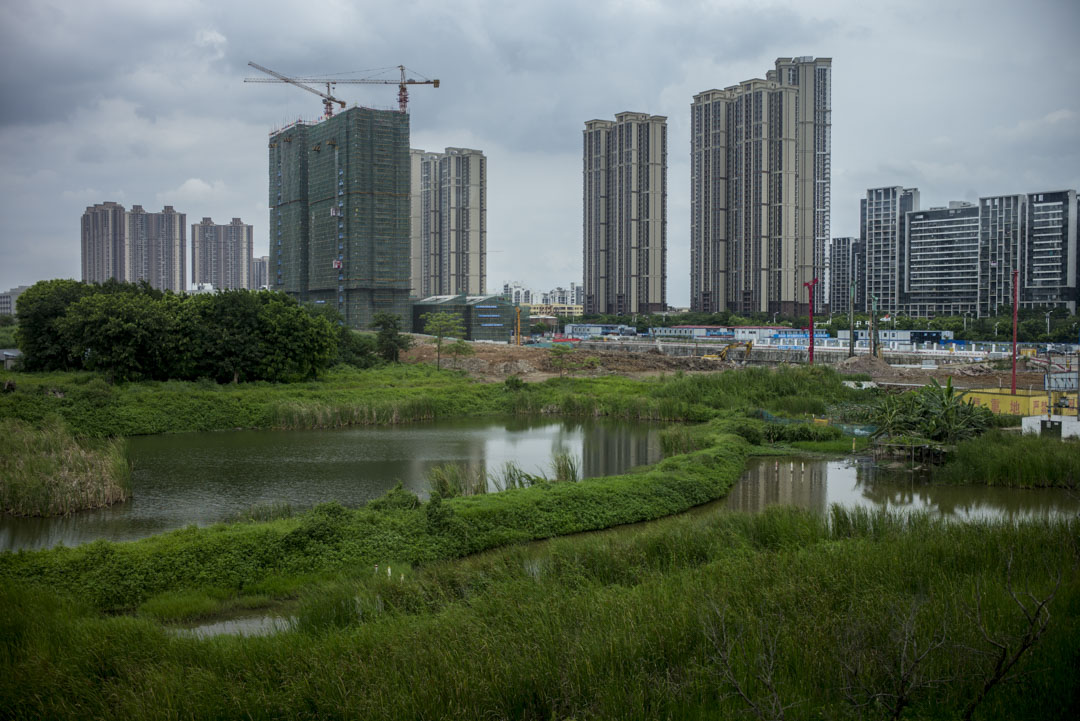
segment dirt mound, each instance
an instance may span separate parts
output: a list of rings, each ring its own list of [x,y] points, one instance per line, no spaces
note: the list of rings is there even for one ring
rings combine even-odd
[[[895,370],[885,361],[879,358],[868,355],[860,355],[847,358],[836,365],[839,372],[856,373],[864,373],[875,374],[889,373]]]
[[[469,343],[475,355],[458,359],[451,357],[443,345],[442,364],[444,368],[458,368],[481,380],[501,381],[513,374],[534,382],[561,374],[548,348],[481,343]],[[567,360],[571,368],[563,372],[575,375],[605,375],[609,374],[646,375],[682,370],[692,372],[715,371],[736,367],[737,363],[692,357],[667,356],[653,349],[643,352],[596,350],[589,348],[575,348]],[[432,338],[416,337],[412,348],[401,358],[408,363],[436,363],[436,349]]]

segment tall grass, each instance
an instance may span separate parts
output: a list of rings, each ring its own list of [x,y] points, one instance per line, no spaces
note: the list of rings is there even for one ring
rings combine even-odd
[[[79,440],[58,418],[51,418],[39,429],[14,419],[0,419],[0,505],[5,513],[28,516],[45,516],[64,515],[80,510],[105,506],[126,500],[130,494],[131,471],[123,440]]]
[[[921,516],[835,511],[830,519],[781,508],[758,515],[714,514],[503,549],[452,562],[428,564],[389,579],[367,567],[302,591],[295,629],[264,638],[175,639],[144,619],[100,616],[80,601],[23,583],[0,585],[0,704],[11,718],[240,718],[263,715],[387,719],[444,718],[754,718],[750,704],[787,706],[785,719],[886,718],[895,715],[885,706],[898,678],[905,678],[903,718],[958,719],[994,670],[993,641],[1014,644],[1026,621],[1010,590],[1050,599],[1047,631],[1014,668],[1012,682],[992,688],[974,718],[1069,719],[1080,694],[1074,670],[1080,657],[1080,623],[1072,611],[1080,601],[1080,581],[1074,572],[1076,522],[956,524]],[[913,666],[911,648],[922,654],[938,637],[944,641]]]
[[[992,431],[977,438],[961,442],[947,464],[934,472],[933,480],[947,483],[968,483],[1022,487],[1051,487],[1080,488],[1080,441],[1027,434],[1017,434]]]
[[[388,425],[433,420],[437,417],[436,405],[431,399],[418,398],[399,401],[384,401],[372,403],[350,403],[344,402],[332,403],[313,401],[294,400],[283,402],[275,408],[273,424],[276,428],[288,429],[335,428],[362,425]]]

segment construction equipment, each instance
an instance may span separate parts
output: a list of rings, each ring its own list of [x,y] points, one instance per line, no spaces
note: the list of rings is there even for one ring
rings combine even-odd
[[[333,85],[328,82],[326,94],[305,84],[297,79],[286,76],[264,67],[253,62],[249,62],[248,65],[271,76],[274,79],[256,78],[245,78],[244,82],[278,82],[291,84],[323,98],[324,109],[326,117],[331,117],[333,113],[333,104],[338,103],[341,108],[345,108],[346,103],[330,94]]]
[[[749,359],[753,345],[753,341],[742,342],[729,344],[723,347],[718,354],[703,355],[703,359],[718,360],[722,361],[727,359],[728,352],[733,349],[744,348],[745,352],[743,360],[745,361]]]
[[[395,66],[401,75],[398,79],[391,79],[371,77],[365,78],[332,77],[310,78],[292,78],[275,72],[249,61],[249,65],[273,77],[271,78],[245,78],[245,82],[266,83],[287,83],[295,85],[323,97],[327,116],[332,115],[333,110],[332,103],[337,101],[344,109],[345,103],[331,95],[336,84],[395,84],[399,86],[398,99],[400,112],[407,113],[408,95],[407,85],[427,84],[437,88],[441,85],[439,79],[419,79],[407,77],[407,69],[404,65]],[[311,88],[305,82],[326,85],[326,93]],[[380,72],[390,69],[384,68]]]

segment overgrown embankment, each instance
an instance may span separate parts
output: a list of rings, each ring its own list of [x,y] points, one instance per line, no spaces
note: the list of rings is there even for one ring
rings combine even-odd
[[[21,516],[43,516],[64,515],[81,510],[100,507],[126,500],[129,495],[131,470],[122,440],[78,439],[61,420],[52,416],[37,429],[15,419],[0,419],[0,511]]]
[[[947,464],[934,473],[934,481],[946,483],[967,484],[980,483],[994,486],[1080,488],[1080,441],[1028,434],[1018,434],[992,431],[977,438],[961,442]]]
[[[491,495],[434,500],[422,506],[412,494],[399,490],[360,509],[348,510],[336,504],[322,505],[299,517],[258,524],[236,524],[186,529],[130,543],[95,542],[78,547],[14,554],[0,554],[0,577],[6,582],[18,581],[44,585],[69,592],[105,610],[131,610],[151,596],[164,592],[203,587],[258,593],[273,577],[328,573],[390,560],[413,564],[458,557],[504,545],[654,519],[677,513],[722,496],[741,473],[749,447],[740,437],[719,435],[713,447],[668,459],[639,472],[572,483],[545,483]]]
[[[441,718],[732,718],[749,717],[801,719],[833,718],[1020,719],[1071,718],[1080,700],[1075,669],[1080,662],[1080,586],[1076,524],[949,523],[918,515],[898,516],[835,509],[829,519],[783,508],[757,515],[725,514],[664,520],[650,527],[565,538],[537,546],[516,546],[454,562],[436,563],[389,578],[367,565],[303,591],[296,614],[296,630],[262,638],[223,637],[208,641],[174,636],[150,619],[103,616],[84,601],[21,581],[0,583],[0,704],[10,718],[213,718],[288,717],[390,719]]]
[[[0,379],[14,379],[17,391],[0,395],[0,415],[38,424],[51,414],[61,415],[78,434],[116,436],[242,428],[317,428],[424,421],[429,419],[499,414],[557,414],[567,416],[596,415],[660,421],[703,421],[729,411],[749,411],[760,408],[789,413],[824,413],[828,404],[860,397],[860,392],[843,387],[841,375],[823,368],[748,369],[715,374],[681,375],[639,380],[613,376],[598,378],[561,378],[535,384],[484,384],[450,371],[438,371],[428,366],[393,366],[364,370],[339,366],[320,380],[288,384],[256,383],[218,385],[211,382],[147,382],[112,385],[91,373],[0,374]]]

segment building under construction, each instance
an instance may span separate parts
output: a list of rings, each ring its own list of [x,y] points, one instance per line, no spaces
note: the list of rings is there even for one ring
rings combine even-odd
[[[329,305],[341,313],[349,327],[368,328],[376,312],[398,314],[406,331],[412,323],[409,308],[410,272],[410,187],[409,120],[407,113],[355,107],[316,123],[298,122],[272,133],[269,142],[270,286],[305,301]]]

